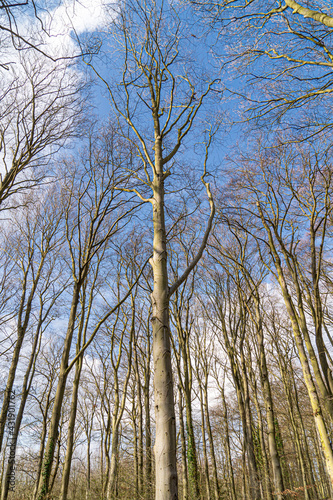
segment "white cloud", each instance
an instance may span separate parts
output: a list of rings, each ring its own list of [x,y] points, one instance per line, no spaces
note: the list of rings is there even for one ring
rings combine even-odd
[[[33,12],[23,11],[16,17],[17,29],[20,35],[34,45],[38,45],[40,49],[52,57],[56,58],[70,56],[79,53],[78,46],[75,40],[76,36],[101,30],[107,25],[109,17],[108,8],[111,4],[110,0],[64,0],[57,6],[48,10],[38,11],[38,19]]]
[[[106,6],[103,0],[91,0],[83,2],[78,2],[68,1],[64,3],[54,11],[54,16],[59,29],[61,25],[60,23],[65,23],[72,24],[78,34],[80,34],[86,31],[92,31],[103,28],[107,20],[106,11]]]

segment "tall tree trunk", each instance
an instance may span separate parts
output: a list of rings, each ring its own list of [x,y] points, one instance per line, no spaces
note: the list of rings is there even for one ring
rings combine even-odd
[[[136,386],[137,400],[137,409],[138,431],[138,445],[137,449],[138,465],[138,495],[142,497],[143,491],[143,483],[144,479],[143,474],[143,420],[142,397],[142,388],[139,368],[137,348],[136,342],[135,344],[133,353],[134,357],[134,365]]]
[[[220,386],[222,401],[222,406],[224,425],[225,440],[225,444],[227,459],[229,474],[230,490],[231,496],[231,500],[237,500],[236,493],[234,475],[233,471],[233,467],[231,457],[231,449],[230,444],[229,427],[228,412],[225,397],[224,387],[224,383]]]
[[[39,319],[32,347],[32,349],[28,365],[24,377],[22,388],[20,406],[16,417],[13,437],[15,438],[10,447],[11,457],[14,458],[16,453],[17,440],[21,424],[26,403],[30,390],[35,370],[36,359],[40,349],[41,331],[43,319],[43,315],[42,314],[43,308],[41,307],[39,315]],[[4,482],[2,485],[2,489],[1,500],[7,500],[10,476],[12,467],[8,462]]]
[[[134,384],[132,396],[133,397],[132,404],[132,415],[131,415],[133,434],[133,462],[134,474],[135,494],[135,498],[138,499],[139,497],[139,476],[138,453],[138,445],[137,426],[136,419],[137,421],[136,408],[135,390],[136,388]]]
[[[308,438],[306,434],[303,419],[302,413],[301,413],[298,400],[298,396],[295,378],[292,370],[291,375],[294,388],[294,400],[293,398],[294,403],[293,408],[298,418],[300,428],[300,432],[301,436],[300,441],[302,445],[304,456],[305,461],[307,465],[306,469],[307,481],[311,486],[309,497],[314,498],[315,496],[314,488],[316,482],[313,473],[314,468],[313,466],[313,462],[310,457],[309,449],[308,444]],[[302,456],[303,459],[303,453]]]
[[[193,423],[192,410],[192,368],[190,360],[189,335],[189,332],[183,332],[180,323],[180,318],[177,318],[177,324],[178,336],[180,344],[180,349],[182,357],[184,376],[179,372],[179,377],[183,379],[182,383],[184,391],[186,419],[187,443],[188,482],[189,484],[189,494],[191,499],[198,500],[201,498],[199,484],[199,472],[196,446]]]
[[[38,485],[41,477],[43,460],[45,445],[47,434],[47,418],[48,410],[50,406],[51,395],[52,389],[52,385],[50,382],[50,386],[46,397],[45,410],[43,417],[43,421],[41,434],[40,441],[40,446],[38,456],[37,470],[36,475],[36,479],[33,494],[33,500],[37,498],[38,489]]]
[[[275,418],[273,402],[270,383],[268,373],[264,343],[264,335],[262,321],[262,315],[260,310],[259,295],[256,296],[256,330],[259,347],[259,364],[261,384],[263,391],[266,414],[268,434],[268,444],[269,450],[273,473],[274,489],[277,500],[283,500],[282,492],[284,491],[284,486],[280,461],[276,443],[276,433]]]
[[[91,431],[87,436],[87,465],[86,484],[86,500],[91,500]],[[102,485],[102,480],[101,483]]]
[[[251,373],[253,390],[254,401],[257,413],[259,434],[261,452],[262,456],[262,470],[264,478],[265,494],[266,500],[271,500],[272,496],[270,482],[270,472],[269,465],[267,457],[266,448],[264,437],[262,417],[261,410],[258,399],[257,386],[256,382],[254,378],[255,374]]]
[[[254,447],[252,430],[253,426],[250,402],[250,397],[248,379],[246,364],[243,348],[243,343],[242,341],[240,350],[241,364],[241,381],[243,397],[244,419],[244,426],[245,442],[249,468],[249,478],[250,495],[253,500],[261,500],[262,496],[261,494],[260,481],[256,460],[254,451]]]
[[[117,498],[116,487],[117,483],[118,465],[118,459],[119,437],[119,426],[116,425],[117,422],[114,422],[112,426],[113,430],[112,436],[110,465],[109,480],[107,491],[107,500],[112,500]],[[112,420],[117,420],[114,416]]]
[[[176,432],[171,354],[169,312],[169,290],[167,266],[166,236],[164,208],[164,177],[162,155],[162,146],[157,115],[155,121],[155,170],[152,184],[153,194],[153,225],[154,229],[152,266],[154,283],[151,297],[152,303],[153,350],[154,366],[154,386],[156,433],[155,448],[156,486],[156,500],[178,500],[178,492],[176,456]]]
[[[149,393],[150,383],[150,348],[148,348],[148,362],[145,368],[145,374],[144,397],[145,419],[145,500],[151,500],[152,496],[152,451],[151,434],[150,411],[150,397]]]

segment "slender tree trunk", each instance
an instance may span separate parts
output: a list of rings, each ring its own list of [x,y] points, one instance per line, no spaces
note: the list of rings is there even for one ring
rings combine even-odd
[[[219,490],[219,486],[217,472],[216,459],[215,454],[214,443],[211,426],[210,422],[208,402],[208,370],[206,366],[205,375],[205,383],[203,388],[204,402],[204,408],[208,438],[210,447],[211,462],[213,475],[214,493],[215,500],[219,500],[220,496]]]
[[[270,484],[270,474],[269,465],[267,457],[266,448],[264,437],[262,417],[261,410],[258,399],[257,389],[257,385],[254,379],[252,382],[253,388],[254,400],[256,408],[258,421],[259,435],[262,458],[263,472],[265,488],[265,494],[266,500],[271,500],[272,496]]]
[[[246,460],[246,448],[245,437],[243,434],[242,458],[242,480],[243,498],[246,500],[252,500],[252,498],[249,491],[248,470]]]
[[[83,359],[82,356],[76,361],[75,373],[73,383],[72,399],[71,406],[69,423],[68,428],[68,433],[66,453],[65,460],[63,467],[63,471],[61,487],[61,491],[60,495],[59,500],[67,500],[69,482],[73,450],[74,440],[74,434],[76,418],[77,410],[77,403],[79,387]]]
[[[245,427],[244,431],[245,435],[245,439],[249,468],[249,483],[251,492],[250,495],[255,500],[261,500],[261,495],[260,480],[254,451],[254,447],[252,431],[252,417],[250,405],[250,399],[248,379],[244,354],[243,349],[243,343],[241,349],[241,354],[242,386],[243,396],[244,416],[245,420],[244,421]]]
[[[182,467],[182,500],[189,500],[188,489],[187,465],[186,454],[186,443],[184,423],[183,416],[183,406],[181,386],[179,384],[178,389],[178,393],[179,415],[179,423],[180,427],[181,445]]]
[[[109,476],[109,482],[107,492],[107,500],[112,500],[117,498],[116,487],[117,483],[118,465],[118,459],[119,437],[119,426],[116,425],[115,421],[112,426],[113,430],[112,436],[111,451],[110,469]]]
[[[188,481],[188,493],[190,498],[194,500],[200,500],[199,473],[196,444],[194,433],[192,413],[192,369],[190,348],[189,341],[189,332],[187,326],[183,329],[181,316],[182,306],[184,302],[182,298],[178,306],[179,295],[176,291],[176,299],[174,303],[175,315],[175,322],[177,330],[179,345],[179,353],[175,350],[178,360],[177,364],[179,381],[182,387],[185,400],[187,445],[187,459]],[[186,310],[186,315],[188,315],[189,301],[187,301]],[[181,371],[181,363],[183,367]]]
[[[135,498],[138,499],[139,497],[139,476],[138,453],[138,447],[137,426],[136,421],[137,417],[136,412],[135,387],[134,385],[134,387],[133,393],[132,410],[132,417],[133,439],[133,458],[134,472],[135,494]]]
[[[206,436],[205,427],[206,429],[205,417],[204,404],[202,387],[200,381],[199,383],[200,404],[201,414],[201,423],[202,445],[203,455],[204,461],[205,481],[206,487],[206,491],[205,498],[211,500],[210,485],[210,480],[209,467],[207,451],[206,440]]]
[[[49,485],[55,449],[55,445],[57,441],[59,432],[59,425],[64,394],[68,375],[67,370],[68,362],[74,329],[75,325],[76,313],[79,301],[80,284],[77,280],[74,284],[72,302],[63,353],[60,367],[60,371],[56,393],[53,408],[48,439],[45,450],[45,455],[43,465],[43,472],[39,482],[37,500],[46,500],[49,492]]]
[[[273,473],[274,490],[277,500],[283,500],[282,492],[284,491],[284,486],[280,461],[276,444],[275,419],[274,409],[268,372],[264,344],[264,337],[260,307],[259,303],[259,299],[257,296],[256,305],[256,328],[259,347],[259,361],[260,375],[263,392],[267,423],[268,435],[268,444],[272,467]]]
[[[135,305],[134,298],[132,295],[132,319],[129,342],[127,364],[127,370],[122,390],[122,395],[120,398],[119,373],[119,369],[124,348],[124,336],[127,329],[125,324],[120,337],[118,354],[116,361],[114,358],[114,335],[115,331],[113,328],[112,339],[110,357],[113,368],[114,386],[114,405],[112,419],[112,429],[111,450],[110,469],[108,478],[107,495],[107,500],[111,500],[118,497],[117,489],[118,485],[119,450],[119,443],[121,419],[125,410],[127,395],[127,391],[132,369],[132,345],[135,332],[134,333],[135,323]]]
[[[28,366],[24,378],[22,388],[21,396],[21,400],[18,412],[16,417],[14,431],[13,436],[15,439],[12,444],[10,449],[11,451],[11,457],[15,456],[16,452],[17,440],[21,424],[26,403],[29,393],[32,382],[33,377],[35,370],[35,364],[40,344],[42,316],[42,308],[39,317],[39,321],[33,344]],[[2,489],[1,500],[7,500],[9,489],[9,481],[11,473],[11,467],[9,463],[7,466],[4,483],[2,485]]]
[[[310,495],[309,495],[312,499],[315,496],[314,491],[315,484],[316,482],[313,473],[314,468],[313,467],[313,462],[310,457],[309,449],[308,444],[308,438],[307,438],[304,426],[303,417],[299,407],[297,391],[296,383],[295,381],[294,374],[292,371],[291,375],[294,387],[294,403],[293,407],[297,414],[300,427],[300,431],[301,435],[300,442],[302,443],[302,447],[304,451],[304,458],[307,465],[306,469],[307,481],[311,486]],[[303,453],[302,456],[303,459]]]
[[[187,376],[185,371],[184,383],[185,389],[184,397],[185,397],[186,424],[187,436],[187,452],[188,468],[189,486],[189,490],[190,498],[194,498],[195,500],[200,499],[199,476],[199,472],[197,454],[192,415],[192,406],[191,391],[189,383],[189,377]]]
[[[87,464],[86,485],[86,500],[90,500],[91,498],[91,431],[87,436]]]
[[[36,275],[33,281],[32,288],[26,301],[28,276],[33,258],[33,254],[30,256],[29,263],[24,273],[23,280],[23,288],[21,296],[18,315],[17,336],[10,368],[9,370],[0,416],[0,450],[1,452],[5,428],[9,404],[10,402],[16,371],[18,365],[19,357],[23,342],[29,323],[33,300],[38,283],[40,279],[43,266],[45,261],[46,253],[43,252]]]
[[[312,440],[314,444],[315,449],[315,453],[317,461],[319,474],[319,479],[320,477],[318,488],[317,486],[317,491],[321,490],[321,498],[329,497],[329,486],[328,484],[325,463],[318,435],[318,431],[315,425],[311,432],[312,436]]]
[[[100,451],[100,482],[101,496],[101,500],[104,500],[105,496],[104,495],[104,452],[103,454],[104,448],[104,431],[103,426],[101,426],[102,428],[101,432]]]
[[[138,432],[138,445],[137,449],[138,467],[138,495],[142,497],[143,491],[143,429],[143,420],[142,397],[142,390],[138,360],[137,351],[137,346],[136,344],[133,352],[134,356],[135,382],[136,380],[137,406],[137,410]]]
[[[231,500],[237,500],[236,493],[234,477],[233,468],[231,457],[230,441],[229,430],[229,424],[227,407],[225,399],[224,387],[220,385],[223,408],[223,412],[224,426],[226,450],[227,460],[229,472],[229,478],[230,486]]]
[[[278,350],[279,358],[279,363],[280,371],[287,403],[288,407],[289,416],[293,431],[293,440],[296,446],[297,456],[301,473],[304,490],[304,496],[305,500],[309,500],[309,495],[307,487],[306,475],[305,466],[301,444],[297,425],[294,414],[294,405],[292,399],[291,391],[287,379],[286,370],[286,366],[282,366],[281,354]]]
[[[148,365],[146,374],[145,375],[144,398],[145,416],[145,480],[145,496],[146,500],[151,500],[152,496],[152,460],[151,437],[150,412],[149,381],[150,377],[149,370],[150,366]]]
[[[49,390],[47,394],[45,408],[45,413],[43,416],[43,422],[41,435],[40,442],[40,446],[38,456],[38,463],[37,467],[36,480],[33,495],[33,500],[37,499],[38,487],[42,471],[43,458],[44,454],[45,444],[47,433],[47,415],[50,404],[50,401],[52,389],[52,384],[50,384]]]
[[[57,446],[57,450],[56,454],[54,467],[53,471],[53,475],[51,479],[50,480],[49,495],[52,498],[51,494],[54,486],[57,475],[59,470],[60,460],[61,440],[61,429],[58,436]]]
[[[107,423],[105,432],[104,443],[104,448],[106,464],[106,472],[103,485],[103,497],[106,498],[107,496],[108,487],[110,474],[110,449],[111,439],[112,419],[112,415],[110,409],[107,418]]]

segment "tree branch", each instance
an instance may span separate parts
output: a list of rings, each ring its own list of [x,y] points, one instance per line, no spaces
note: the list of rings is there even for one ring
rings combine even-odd
[[[183,274],[169,289],[169,298],[179,287],[187,278],[191,272],[195,267],[201,258],[204,250],[206,246],[212,227],[213,220],[215,215],[215,206],[213,197],[211,192],[209,183],[204,180],[206,172],[202,175],[201,179],[206,188],[206,190],[208,197],[211,210],[210,215],[205,233],[200,247],[196,255]]]
[[[310,18],[328,27],[333,28],[333,17],[318,11],[313,10],[306,7],[302,7],[299,3],[293,0],[285,0],[286,5],[293,10],[293,14],[298,14],[306,18]]]

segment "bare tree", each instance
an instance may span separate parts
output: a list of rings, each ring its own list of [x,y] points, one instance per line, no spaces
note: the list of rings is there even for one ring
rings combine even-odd
[[[4,77],[5,92],[0,102],[1,115],[0,138],[1,163],[0,172],[0,210],[4,210],[10,206],[16,206],[20,201],[16,195],[22,191],[37,185],[45,178],[49,181],[56,175],[52,168],[52,156],[71,137],[75,135],[79,121],[82,108],[82,89],[83,83],[69,66],[62,62],[55,63],[51,65],[44,60],[38,60],[35,54],[20,55],[20,61]]]
[[[126,12],[120,9],[112,34],[117,40],[117,50],[121,50],[124,59],[118,88],[121,94],[93,68],[106,85],[116,114],[126,134],[138,158],[138,168],[132,170],[133,186],[126,189],[137,194],[141,200],[152,205],[153,238],[151,263],[154,283],[151,299],[152,305],[153,343],[156,433],[155,450],[156,478],[156,500],[177,499],[176,435],[170,344],[169,308],[170,297],[185,280],[202,256],[211,228],[215,210],[209,184],[206,180],[207,153],[204,158],[201,179],[209,200],[210,210],[207,227],[201,243],[193,260],[177,281],[169,286],[167,263],[167,237],[165,203],[166,180],[178,171],[173,166],[176,156],[192,127],[204,100],[211,90],[213,82],[208,82],[203,90],[195,87],[195,77],[191,80],[181,61],[180,45],[182,36],[182,30],[186,29],[173,7],[160,6],[154,2],[144,4],[134,2],[126,5]],[[140,107],[145,121],[138,118]]]
[[[70,362],[73,335],[77,328],[77,322],[81,306],[81,317],[84,316],[83,327],[87,316],[89,321],[91,304],[86,304],[86,301],[80,302],[81,294],[87,293],[87,299],[90,294],[86,287],[86,282],[93,287],[96,278],[90,279],[95,267],[100,268],[100,261],[99,256],[105,256],[112,237],[125,226],[128,221],[128,215],[136,206],[128,202],[117,188],[123,179],[118,176],[118,165],[115,159],[116,151],[112,129],[109,134],[101,140],[102,146],[96,141],[94,150],[91,145],[87,158],[83,158],[82,165],[67,163],[68,173],[63,183],[63,200],[65,216],[65,232],[70,258],[69,264],[72,276],[72,296],[67,329],[64,340],[63,353],[59,371],[59,376],[56,394],[53,407],[49,433],[44,458],[44,470],[38,486],[38,500],[46,498],[48,494],[52,467],[59,427],[62,405],[68,374],[91,343],[99,329],[124,301],[129,296],[131,289],[124,296],[122,300],[112,307],[107,302],[106,309],[102,308],[95,321],[89,336]],[[78,328],[78,335],[82,334],[82,329]],[[92,294],[91,298],[97,298]]]

